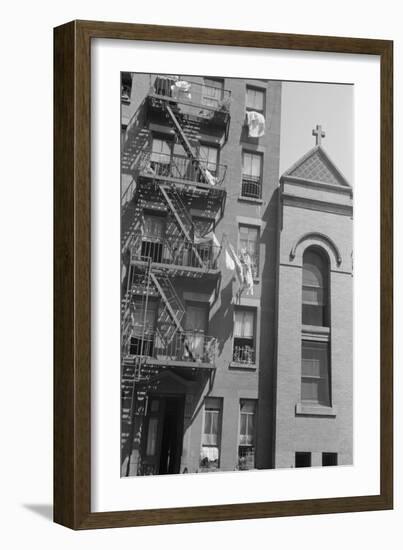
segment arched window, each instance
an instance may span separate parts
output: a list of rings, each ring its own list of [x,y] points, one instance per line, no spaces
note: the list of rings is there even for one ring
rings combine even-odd
[[[310,247],[305,252],[303,256],[302,318],[302,324],[306,325],[323,326],[329,326],[329,294],[328,290],[329,276],[329,264],[327,259],[323,253],[316,247]]]

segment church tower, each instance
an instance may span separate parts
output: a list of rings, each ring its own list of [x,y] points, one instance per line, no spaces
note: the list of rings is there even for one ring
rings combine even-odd
[[[353,259],[352,251],[353,235],[353,191],[350,185],[322,147],[323,132],[320,125],[313,132],[317,145],[284,173],[280,180],[279,207],[277,342],[274,467],[292,467],[352,464],[353,458]]]

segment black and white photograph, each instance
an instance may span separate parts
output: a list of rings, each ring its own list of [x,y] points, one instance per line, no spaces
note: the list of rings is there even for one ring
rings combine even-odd
[[[138,73],[121,71],[120,95],[121,111],[121,281],[121,477],[353,465],[353,248],[354,86],[350,84],[250,79],[216,76]]]

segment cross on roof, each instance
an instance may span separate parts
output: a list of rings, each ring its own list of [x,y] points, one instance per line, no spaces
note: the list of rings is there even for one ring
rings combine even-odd
[[[312,135],[316,137],[316,146],[320,146],[321,144],[321,139],[325,137],[326,135],[324,131],[322,130],[322,126],[320,125],[316,125],[316,129],[313,129],[312,131]]]

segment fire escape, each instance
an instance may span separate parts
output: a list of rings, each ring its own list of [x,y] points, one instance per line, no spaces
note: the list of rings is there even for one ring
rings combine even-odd
[[[216,339],[212,337],[184,329],[185,309],[175,289],[174,281],[176,277],[198,279],[203,278],[218,279],[219,272],[217,264],[220,248],[208,235],[203,235],[195,225],[189,210],[193,200],[199,201],[204,211],[215,218],[214,225],[223,214],[226,195],[224,184],[226,167],[218,164],[212,169],[211,165],[197,154],[192,144],[195,130],[202,125],[215,128],[227,138],[230,119],[228,98],[222,90],[223,101],[204,103],[202,85],[195,83],[191,85],[192,93],[175,92],[175,81],[157,76],[148,96],[148,114],[169,127],[186,155],[169,154],[169,159],[146,150],[137,157],[135,165],[135,186],[130,191],[131,195],[122,208],[122,215],[129,219],[122,234],[122,256],[128,258],[122,302],[121,319],[123,394],[134,396],[135,390],[146,392],[151,379],[162,370],[170,367],[190,369],[203,369],[210,374],[215,368]],[[151,207],[166,214],[167,223],[164,236],[145,239],[140,222],[144,209]]]

